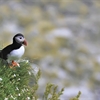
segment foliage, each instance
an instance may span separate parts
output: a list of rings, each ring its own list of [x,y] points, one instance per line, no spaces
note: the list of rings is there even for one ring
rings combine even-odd
[[[40,77],[40,69],[37,74],[34,74],[34,72],[29,63],[27,63],[29,62],[25,60],[21,62],[19,62],[20,66],[18,68],[17,66],[13,68],[11,68],[6,64],[2,61],[0,61],[0,100],[38,100],[38,96],[37,96],[36,92],[38,88],[38,81]],[[44,93],[44,97],[43,100],[58,100],[60,96],[64,90],[63,88],[60,92],[56,93],[57,91],[57,86],[54,85],[49,83],[48,85],[47,83],[46,89]],[[51,95],[50,97],[48,96]]]
[[[81,92],[79,91],[77,96],[69,100],[79,100],[79,98],[81,94]]]
[[[35,93],[37,89],[38,88],[35,88],[33,87],[37,85],[37,81],[36,78],[33,73],[30,66],[28,65],[30,64],[25,61],[24,62],[20,62],[20,67],[11,68],[7,65],[4,65],[2,61],[1,60],[0,67],[0,99],[5,100],[3,99],[8,100],[7,98],[9,98],[9,100],[22,100],[35,98]],[[30,79],[33,78],[34,80],[32,84],[31,85],[30,87],[30,81],[31,83]]]
[[[46,89],[44,95],[44,100],[59,100],[59,97],[63,94],[61,93],[65,90],[64,89],[63,87],[60,92],[56,93],[57,89],[58,86],[56,86],[52,84],[48,83],[46,87]]]

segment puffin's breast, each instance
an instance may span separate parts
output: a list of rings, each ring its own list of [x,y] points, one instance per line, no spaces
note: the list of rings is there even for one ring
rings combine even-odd
[[[17,58],[15,59],[22,57],[22,55],[23,55],[25,50],[24,46],[21,46],[20,48],[12,50],[8,56],[8,58]]]

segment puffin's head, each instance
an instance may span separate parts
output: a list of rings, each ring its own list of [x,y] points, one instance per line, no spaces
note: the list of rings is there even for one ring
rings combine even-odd
[[[23,45],[27,46],[27,42],[24,37],[21,33],[16,34],[13,38],[13,42],[16,42],[20,44],[25,44]]]

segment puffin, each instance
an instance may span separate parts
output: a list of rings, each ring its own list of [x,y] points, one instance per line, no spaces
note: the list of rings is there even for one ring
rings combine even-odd
[[[27,42],[26,39],[25,39],[23,34],[19,33],[17,34],[13,37],[13,41],[12,44],[11,44],[7,46],[1,50],[0,51],[0,58],[8,62],[9,61],[11,61],[12,67],[15,66],[19,66],[19,64],[13,60],[16,60],[22,57],[25,51],[24,45],[27,46]]]

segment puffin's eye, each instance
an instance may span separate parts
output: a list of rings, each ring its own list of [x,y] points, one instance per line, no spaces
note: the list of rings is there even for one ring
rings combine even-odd
[[[22,37],[19,38],[22,39]]]

